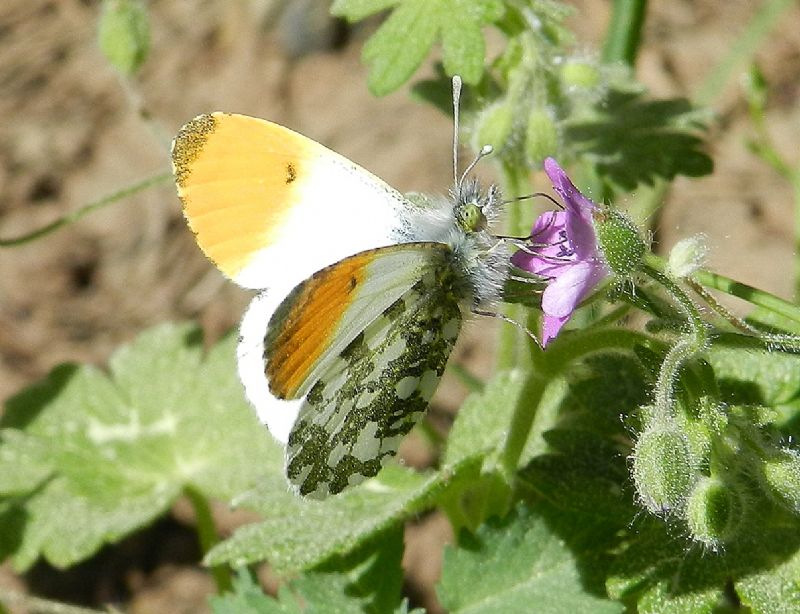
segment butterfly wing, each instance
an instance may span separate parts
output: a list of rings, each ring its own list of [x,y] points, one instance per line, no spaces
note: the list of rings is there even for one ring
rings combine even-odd
[[[182,128],[173,142],[172,155],[174,173],[185,216],[202,250],[223,273],[241,286],[258,289],[270,287],[284,292],[323,267],[362,250],[408,241],[408,229],[415,225],[406,220],[415,207],[401,195],[369,172],[316,142],[277,124],[247,116],[217,112],[196,117]]]
[[[239,373],[247,394],[259,417],[279,441],[286,443],[303,401],[313,385],[339,360],[339,356],[359,334],[416,284],[432,268],[445,265],[451,253],[445,245],[433,243],[409,243],[370,250],[357,254],[323,269],[300,284],[283,300],[271,292],[264,292],[254,299],[243,318],[238,351]]]
[[[286,471],[290,482],[301,495],[322,498],[376,475],[385,461],[396,453],[400,441],[423,414],[438,384],[461,326],[460,288],[447,245],[433,243],[417,243],[376,250],[371,255],[377,261],[389,268],[399,252],[415,257],[414,277],[401,294],[394,298],[403,284],[395,284],[391,303],[369,303],[365,313],[358,313],[362,306],[357,299],[345,308],[345,318],[353,315],[346,345],[327,346],[325,358],[306,380],[307,393],[297,409],[298,415],[289,434],[286,455]],[[267,373],[286,343],[271,345],[268,340],[282,338],[269,331],[267,347]],[[302,287],[285,300],[279,311],[298,308],[304,291]]]

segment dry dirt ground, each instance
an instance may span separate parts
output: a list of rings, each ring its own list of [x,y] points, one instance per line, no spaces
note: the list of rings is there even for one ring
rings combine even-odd
[[[99,2],[91,0],[2,0],[0,16],[0,237],[10,237],[36,228],[85,203],[168,168],[168,141],[181,124],[198,113],[219,109],[265,117],[296,128],[365,166],[401,190],[445,192],[450,174],[450,121],[410,99],[406,89],[382,99],[372,98],[365,89],[366,72],[359,59],[360,46],[374,23],[355,30],[344,40],[338,27],[326,35],[315,34],[321,1],[291,0],[295,18],[275,20],[275,0],[151,2],[152,54],[135,83],[122,83],[97,50],[95,32]],[[183,223],[174,191],[167,183],[112,206],[50,236],[0,254],[0,399],[6,398],[65,360],[102,364],[116,346],[161,321],[198,318],[211,340],[236,323],[249,296],[225,281],[203,258]],[[708,234],[713,268],[786,297],[791,294],[792,194],[786,183],[747,152],[744,142],[752,130],[736,79],[714,103],[719,119],[711,134],[710,149],[716,164],[714,175],[700,180],[678,180],[668,196],[658,233],[664,251],[680,237],[699,232]],[[41,564],[23,578],[0,566],[0,586],[90,605],[116,601],[132,612],[203,612],[212,584],[199,566],[189,512],[179,503],[171,516],[75,570],[60,574]],[[735,42],[760,3],[749,0],[652,1],[637,73],[656,96],[691,95]],[[770,84],[769,127],[780,150],[796,163],[800,162],[800,7],[794,6],[757,54]],[[445,520],[433,515],[408,526],[408,591],[415,601],[436,608],[432,587],[437,575],[442,544],[451,538]],[[608,20],[609,0],[578,0],[572,23],[584,54],[599,46]],[[483,340],[493,328],[492,323],[474,323],[459,345],[458,358],[482,377],[490,374],[491,356]],[[465,392],[453,381],[445,383],[433,410],[444,425]],[[406,449],[410,463],[426,462],[412,445]],[[154,121],[142,122],[140,109],[146,109]],[[237,520],[221,519],[229,528]],[[548,188],[537,176],[537,188]]]

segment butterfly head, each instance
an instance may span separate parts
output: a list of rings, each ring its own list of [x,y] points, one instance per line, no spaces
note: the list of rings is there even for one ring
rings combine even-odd
[[[460,229],[467,234],[485,232],[498,215],[500,206],[499,189],[493,183],[485,192],[481,187],[479,182],[474,178],[460,184],[454,191],[454,212],[456,221]]]

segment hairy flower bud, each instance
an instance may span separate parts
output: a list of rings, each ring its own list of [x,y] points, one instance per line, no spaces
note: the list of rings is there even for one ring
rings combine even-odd
[[[770,493],[777,499],[779,503],[786,507],[795,514],[800,514],[800,454],[789,450],[783,450],[778,455],[764,461],[761,469],[763,480],[766,484]]]
[[[653,427],[645,430],[637,440],[633,456],[633,477],[640,500],[651,512],[656,514],[673,512],[681,509],[695,481],[695,474],[689,448],[684,434],[672,427]]]
[[[675,277],[680,278],[688,277],[704,265],[708,252],[708,248],[706,242],[706,238],[702,235],[695,236],[682,239],[676,243],[670,252],[667,265],[667,270],[669,274]]]
[[[688,526],[693,538],[713,549],[716,549],[736,534],[744,514],[741,496],[728,485],[716,478],[703,477],[695,485],[688,498],[686,506],[686,518]]]
[[[598,86],[600,82],[601,76],[600,72],[596,66],[586,61],[574,59],[567,62],[562,66],[560,74],[562,82],[569,87],[576,87],[584,89],[590,89]]]
[[[98,30],[98,42],[101,50],[110,63],[120,72],[127,76],[134,74],[145,60],[149,52],[150,40],[149,25],[145,6],[138,0],[104,0]]]
[[[641,238],[635,224],[621,212],[610,208],[603,208],[595,211],[593,215],[598,242],[608,265],[612,271],[618,275],[625,276],[636,270],[640,265],[646,249],[645,243]]]
[[[538,164],[546,158],[556,154],[558,146],[558,130],[554,118],[551,113],[544,109],[536,109],[529,114],[527,126],[525,143],[527,158],[534,164]]]
[[[513,123],[513,114],[511,106],[504,102],[497,102],[487,108],[478,116],[474,133],[475,139],[472,144],[475,151],[480,151],[484,145],[490,145],[497,153],[503,148],[511,134]]]

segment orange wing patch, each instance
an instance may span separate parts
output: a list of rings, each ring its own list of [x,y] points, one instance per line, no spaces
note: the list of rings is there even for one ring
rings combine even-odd
[[[317,273],[297,287],[283,302],[271,319],[271,328],[266,339],[266,373],[271,391],[276,397],[285,399],[294,398],[313,367],[323,353],[330,345],[342,317],[355,298],[357,289],[366,275],[366,268],[375,258],[375,252],[365,252],[342,261]]]
[[[298,188],[314,155],[312,141],[279,125],[259,119],[233,114],[214,113],[196,117],[181,129],[173,144],[173,167],[185,216],[203,251],[226,275],[234,279],[258,251],[275,243],[287,215],[300,199]]]

